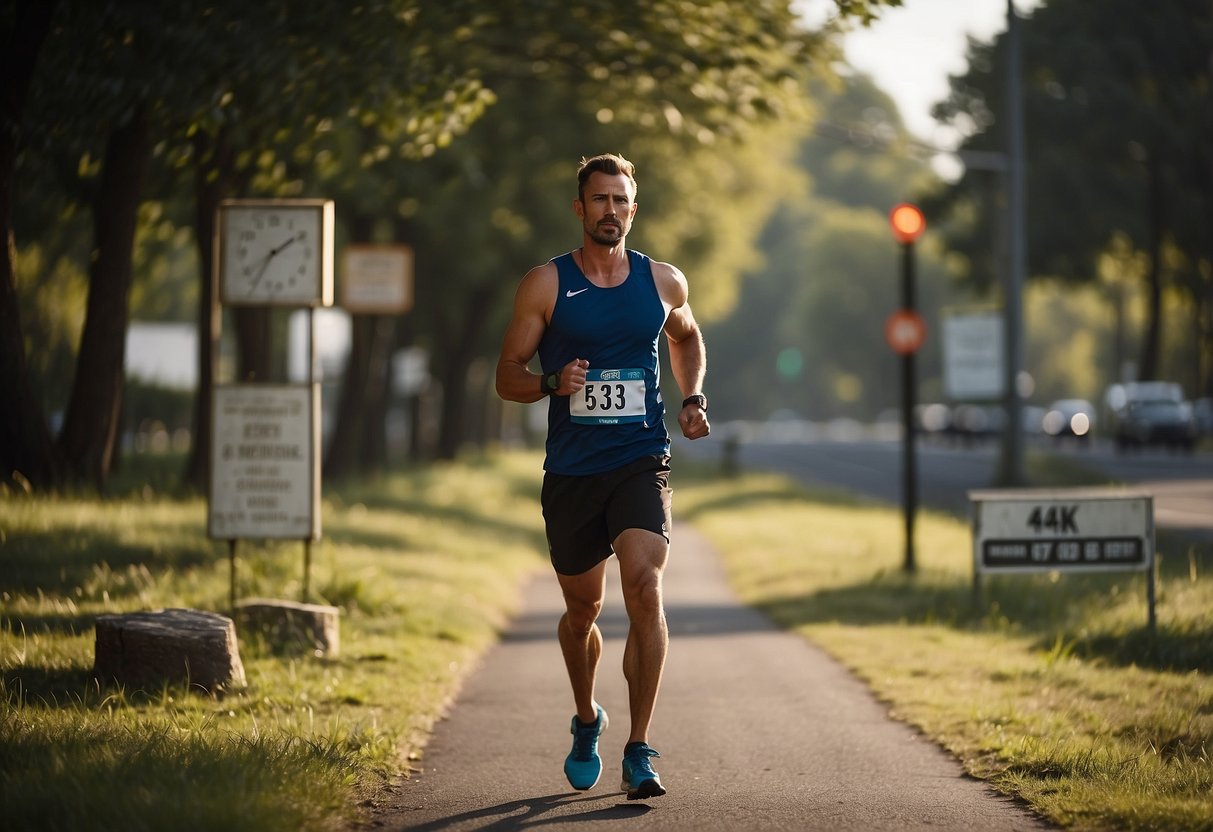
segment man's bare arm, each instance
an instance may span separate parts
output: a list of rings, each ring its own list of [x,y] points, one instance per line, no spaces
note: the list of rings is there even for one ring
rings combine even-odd
[[[523,279],[516,293],[512,317],[504,336],[495,377],[496,390],[501,399],[526,403],[538,401],[546,395],[540,384],[541,374],[533,373],[527,368],[537,350],[547,326],[550,311],[554,304],[557,281],[555,266],[549,263],[531,270]],[[575,359],[558,370],[559,378],[553,393],[560,395],[570,395],[584,387],[588,362],[581,359]]]
[[[687,299],[688,293],[685,279],[677,269],[667,264],[656,264],[661,268],[654,271],[662,297],[674,306],[667,318],[664,330],[668,340],[671,370],[684,398],[701,393],[706,372],[706,349],[702,333],[694,317]],[[693,404],[681,408],[677,419],[685,437],[695,439],[709,435],[710,427],[705,410],[697,405]]]

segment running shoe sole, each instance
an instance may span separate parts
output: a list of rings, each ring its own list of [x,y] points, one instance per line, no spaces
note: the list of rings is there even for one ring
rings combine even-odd
[[[631,789],[630,784],[625,781],[620,788],[627,792],[627,800],[639,800],[648,799],[665,795],[667,790],[662,786],[658,780],[652,779],[643,781],[636,789]]]

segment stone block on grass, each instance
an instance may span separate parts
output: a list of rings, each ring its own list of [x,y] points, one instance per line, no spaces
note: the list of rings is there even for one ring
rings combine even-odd
[[[252,598],[237,602],[234,616],[239,631],[245,638],[262,638],[274,652],[297,653],[310,653],[317,656],[336,657],[339,652],[339,609],[334,606],[261,598]]]
[[[95,627],[95,660],[93,675],[104,684],[116,682],[130,688],[146,688],[182,682],[211,694],[247,686],[244,669],[240,658],[234,622],[230,617],[218,613],[198,610],[173,608],[169,609],[97,616]]]

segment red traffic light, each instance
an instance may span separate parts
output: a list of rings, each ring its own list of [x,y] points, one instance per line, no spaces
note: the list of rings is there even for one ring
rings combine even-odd
[[[920,209],[915,205],[908,203],[900,203],[892,209],[889,218],[894,237],[897,242],[905,244],[913,243],[923,232],[926,226],[925,219]]]

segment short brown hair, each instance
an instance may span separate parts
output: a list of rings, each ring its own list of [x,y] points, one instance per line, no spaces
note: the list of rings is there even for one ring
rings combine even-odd
[[[606,153],[595,156],[588,159],[582,158],[577,172],[579,201],[584,202],[584,189],[586,181],[594,172],[602,172],[612,176],[623,174],[632,182],[634,196],[637,189],[634,164],[619,154]]]

